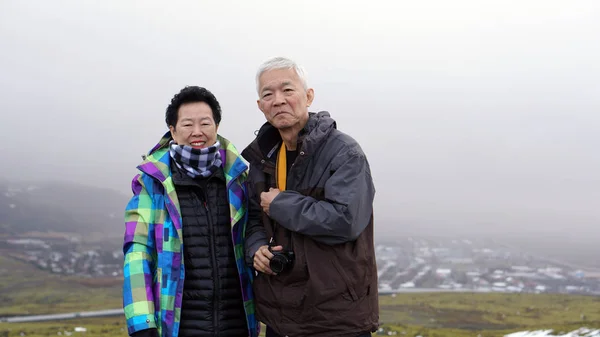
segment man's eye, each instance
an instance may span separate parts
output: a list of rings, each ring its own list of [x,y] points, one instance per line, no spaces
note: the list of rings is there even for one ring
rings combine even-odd
[[[271,95],[271,93],[267,93],[263,95],[263,98],[265,98]]]

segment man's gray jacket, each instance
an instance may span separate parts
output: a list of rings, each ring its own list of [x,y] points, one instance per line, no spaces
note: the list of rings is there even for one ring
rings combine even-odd
[[[337,130],[335,122],[327,112],[311,113],[308,121],[298,138],[298,155],[287,176],[287,189],[279,194],[270,204],[270,218],[260,208],[260,193],[276,187],[275,170],[277,153],[282,141],[277,129],[267,123],[260,129],[256,139],[241,153],[250,164],[248,182],[251,205],[249,226],[246,231],[246,260],[250,266],[255,252],[273,236],[276,243],[294,251],[295,261],[292,270],[275,276],[259,273],[254,282],[254,288],[257,318],[281,335],[296,336],[356,336],[361,333],[375,331],[378,326],[378,299],[377,274],[373,238],[373,202],[375,191],[368,162],[360,146],[352,137]]]

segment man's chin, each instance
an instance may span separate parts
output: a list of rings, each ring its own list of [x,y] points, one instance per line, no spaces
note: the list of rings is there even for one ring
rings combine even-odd
[[[274,121],[270,123],[276,128],[280,130],[283,130],[288,129],[293,127],[295,123],[294,123],[290,121]]]

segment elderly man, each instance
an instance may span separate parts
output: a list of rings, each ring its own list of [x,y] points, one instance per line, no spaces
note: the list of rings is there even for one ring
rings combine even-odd
[[[254,287],[257,318],[267,325],[267,337],[288,336],[344,336],[353,337],[368,336],[378,328],[378,298],[377,275],[373,239],[373,202],[375,191],[367,158],[354,138],[336,129],[336,124],[328,112],[309,113],[308,109],[314,98],[314,89],[308,88],[304,70],[291,60],[278,57],[267,61],[259,68],[256,79],[259,98],[257,102],[267,121],[260,129],[255,140],[241,153],[250,164],[248,182],[250,198],[250,217],[261,221],[250,221],[246,231],[246,261],[258,272],[254,280]]]

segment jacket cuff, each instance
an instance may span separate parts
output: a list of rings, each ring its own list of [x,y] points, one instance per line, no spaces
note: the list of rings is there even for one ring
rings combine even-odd
[[[155,320],[154,314],[148,314],[144,315],[134,316],[127,319],[128,333],[130,336],[137,332],[142,330],[151,329],[156,329],[157,327]]]
[[[152,329],[147,329],[138,331],[132,334],[131,333],[131,337],[159,337],[158,330],[155,328],[150,328]]]
[[[253,260],[255,254],[261,246],[269,244],[266,237],[263,232],[256,232],[251,238],[247,238],[246,245],[246,251],[245,258],[247,266],[253,267]]]
[[[291,231],[297,231],[289,222],[290,216],[290,204],[296,203],[299,198],[303,198],[306,197],[294,191],[281,191],[271,202],[269,209],[269,217],[283,227]]]

